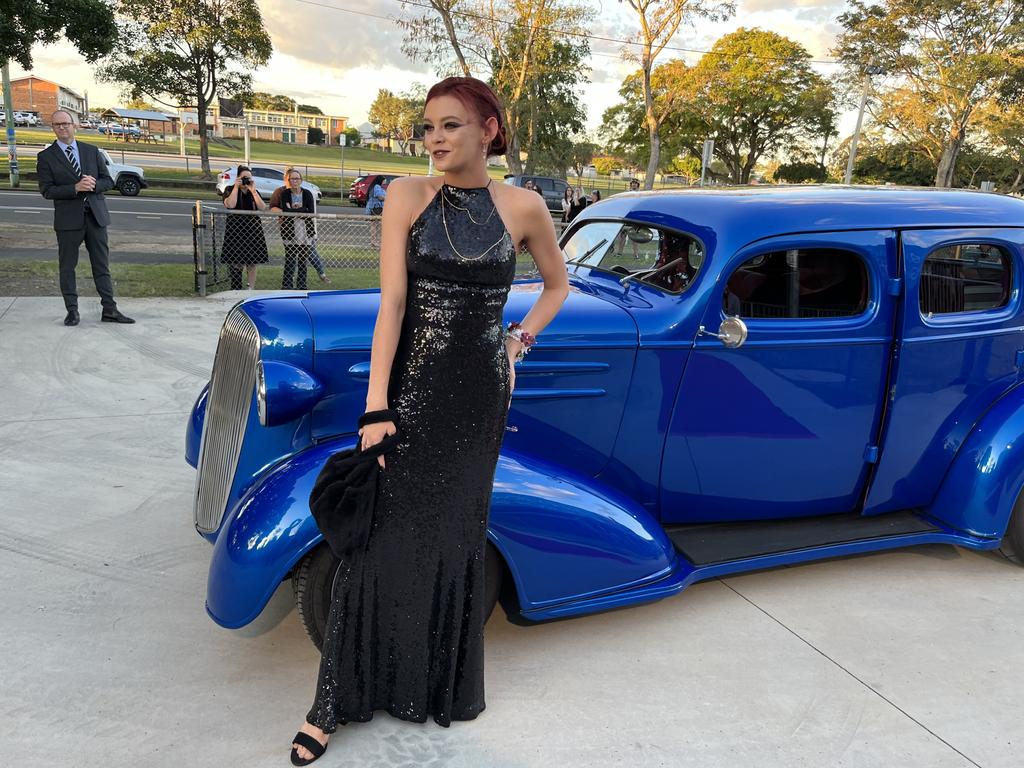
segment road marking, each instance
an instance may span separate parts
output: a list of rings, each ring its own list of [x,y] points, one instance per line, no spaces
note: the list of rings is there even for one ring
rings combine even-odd
[[[163,216],[159,215],[136,214],[136,218],[141,219],[159,219]]]
[[[39,209],[15,209],[15,213],[30,214],[38,214],[44,212]]]

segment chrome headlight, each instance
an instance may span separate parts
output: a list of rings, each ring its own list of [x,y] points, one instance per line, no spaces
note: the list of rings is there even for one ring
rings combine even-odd
[[[264,426],[275,426],[288,422],[309,411],[323,395],[324,388],[321,382],[309,372],[287,363],[261,360],[257,365],[256,382],[257,407],[260,424]]]

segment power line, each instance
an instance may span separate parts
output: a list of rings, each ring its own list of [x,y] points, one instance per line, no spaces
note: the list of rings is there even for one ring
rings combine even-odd
[[[730,53],[666,45],[662,50],[685,53],[719,56],[730,58],[754,59],[764,61],[789,61],[787,57],[760,56],[747,53]],[[539,27],[555,34],[602,42],[640,47],[644,44],[637,41],[609,37],[584,33],[547,26]],[[390,22],[395,22],[395,18],[321,2],[314,0],[294,0],[299,3]],[[516,22],[504,19],[492,19],[491,17],[464,11],[451,11],[453,16],[496,22],[510,27],[515,26]],[[432,5],[411,0],[394,0],[402,4],[428,10],[436,10]],[[808,63],[834,66],[840,64],[838,60],[808,59]],[[591,55],[615,59],[620,59],[618,55],[591,51]]]

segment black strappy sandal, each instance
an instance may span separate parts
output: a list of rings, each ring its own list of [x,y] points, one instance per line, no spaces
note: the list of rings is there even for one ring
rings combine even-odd
[[[326,745],[322,744],[309,734],[300,731],[296,735],[292,742],[307,749],[313,754],[312,758],[307,759],[299,758],[296,747],[292,747],[291,754],[291,761],[294,766],[303,766],[308,765],[321,757],[326,752]]]

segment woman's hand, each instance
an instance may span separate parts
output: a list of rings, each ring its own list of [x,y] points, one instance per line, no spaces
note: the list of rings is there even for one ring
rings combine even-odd
[[[511,338],[506,338],[506,349],[508,357],[509,367],[509,397],[510,395],[509,408],[511,403],[511,395],[514,390],[516,377],[515,365],[516,359],[522,346],[521,342]]]
[[[364,451],[373,446],[378,444],[387,436],[396,434],[397,429],[395,423],[390,421],[368,424],[359,430],[360,439],[360,450]],[[378,462],[381,468],[385,468],[385,458],[383,454],[378,457]]]

